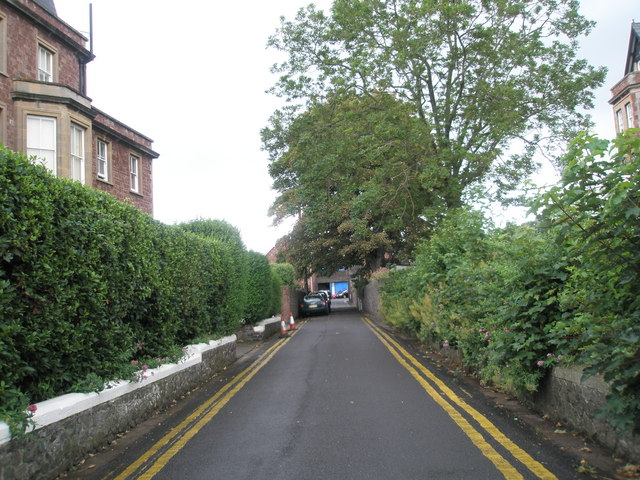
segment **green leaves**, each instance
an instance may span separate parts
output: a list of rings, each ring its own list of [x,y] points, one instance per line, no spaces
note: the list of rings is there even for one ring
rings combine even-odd
[[[270,172],[279,195],[271,210],[277,221],[289,216],[304,219],[305,226],[286,241],[292,246],[297,241],[311,242],[317,247],[307,249],[313,269],[364,263],[369,271],[382,264],[381,250],[394,257],[391,262],[407,261],[420,236],[428,235],[448,209],[461,207],[464,193],[475,185],[494,180],[498,198],[503,196],[534,169],[533,154],[539,148],[550,150],[560,147],[588,123],[579,110],[591,107],[593,89],[602,84],[605,72],[576,57],[575,38],[588,32],[591,24],[577,12],[577,1],[540,2],[536,1],[474,0],[447,2],[432,0],[382,2],[377,0],[337,0],[327,16],[312,5],[300,11],[293,21],[283,21],[268,43],[288,56],[275,70],[282,75],[271,91],[287,100],[288,106],[274,113],[269,126],[262,131],[263,143],[271,158]],[[521,154],[505,155],[512,141],[521,142]]]
[[[563,243],[572,266],[566,287],[562,293],[563,303],[575,309],[574,330],[580,334],[579,360],[591,367],[586,371],[588,375],[599,373],[612,385],[605,410],[611,422],[623,430],[637,427],[640,422],[640,372],[636,365],[640,357],[640,347],[637,341],[640,334],[640,254],[640,221],[638,217],[640,174],[640,143],[637,129],[631,129],[620,135],[612,142],[585,135],[578,137],[564,160],[566,167],[561,185],[541,198],[536,207],[551,229],[558,225],[556,242]]]
[[[130,373],[132,359],[161,356],[199,337],[232,333],[240,324],[245,306],[247,274],[244,248],[237,229],[223,222],[200,221],[184,226],[167,226],[108,195],[71,181],[52,177],[44,168],[34,165],[27,158],[1,147],[0,152],[0,379],[0,414],[18,426],[23,425],[25,403],[45,400],[80,385],[93,388],[103,379],[110,379]],[[268,277],[266,294],[269,302],[280,297],[272,294],[271,272],[262,255]]]

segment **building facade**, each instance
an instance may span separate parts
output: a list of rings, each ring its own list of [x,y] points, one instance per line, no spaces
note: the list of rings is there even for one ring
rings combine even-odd
[[[0,142],[9,148],[35,157],[56,176],[74,179],[84,184],[111,194],[120,200],[128,202],[149,214],[153,214],[152,161],[159,156],[152,148],[152,140],[94,107],[87,94],[86,65],[94,59],[93,53],[86,48],[87,38],[58,18],[53,0],[0,0]]]
[[[624,77],[611,89],[612,97],[608,102],[613,106],[614,120],[617,134],[629,128],[640,128],[640,23],[632,23],[628,50],[625,64]]]

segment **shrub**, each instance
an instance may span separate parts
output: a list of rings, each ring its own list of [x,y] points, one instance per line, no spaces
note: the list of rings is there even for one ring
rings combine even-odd
[[[21,424],[20,416],[28,402],[37,402],[66,392],[76,385],[95,385],[130,373],[132,359],[161,356],[199,337],[230,332],[239,321],[241,264],[237,259],[238,244],[225,239],[203,238],[179,228],[163,225],[145,214],[105,194],[72,181],[52,177],[43,167],[33,164],[24,156],[1,147],[0,152],[0,319],[0,415],[16,426]]]
[[[578,137],[571,145],[567,155],[561,185],[552,189],[538,200],[537,205],[550,230],[557,233],[554,241],[565,246],[570,264],[567,285],[562,294],[562,308],[569,313],[554,329],[565,336],[574,337],[579,354],[578,360],[587,366],[586,375],[601,374],[611,385],[607,405],[600,415],[622,430],[636,429],[640,422],[640,139],[640,129],[630,129],[611,142],[586,135]]]
[[[490,229],[479,212],[464,210],[455,213],[451,212],[430,240],[421,243],[414,268],[393,273],[383,289],[383,310],[397,323],[403,323],[423,339],[429,339],[447,347],[459,348],[463,353],[464,362],[478,373],[485,382],[492,382],[506,390],[521,394],[536,389],[545,372],[537,363],[549,353],[556,355],[560,342],[552,337],[551,327],[560,317],[558,293],[565,276],[560,251],[551,244],[548,237],[531,225],[511,226],[505,229]]]
[[[274,296],[274,291],[273,276],[266,256],[254,251],[250,251],[246,253],[246,259],[248,273],[247,292],[247,296],[245,306],[245,320],[250,324],[268,317],[273,314],[274,304],[273,300]]]
[[[222,328],[227,334],[235,331],[240,325],[245,309],[245,303],[247,299],[247,286],[248,278],[246,250],[241,238],[239,230],[225,221],[219,220],[198,219],[179,225],[182,229],[192,232],[200,236],[217,242],[218,248],[224,248],[227,253],[224,257],[228,264],[225,268],[227,272],[224,288],[228,290],[228,294],[224,296],[229,301],[219,309],[222,323]]]
[[[281,284],[284,285],[294,287],[295,285],[295,268],[292,264],[286,263],[273,263],[275,264],[270,264],[272,271],[279,279]]]

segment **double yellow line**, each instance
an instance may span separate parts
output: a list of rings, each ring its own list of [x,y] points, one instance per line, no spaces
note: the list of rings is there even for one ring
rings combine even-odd
[[[124,480],[142,479],[151,480],[186,444],[193,437],[220,411],[239,390],[255,376],[258,371],[270,361],[273,357],[299,330],[294,330],[285,339],[274,344],[262,354],[248,367],[235,377],[176,427],[171,430],[138,459],[115,477],[113,472],[103,479]]]
[[[468,421],[465,415],[475,421],[484,432],[507,451],[538,478],[542,480],[558,480],[556,476],[510,440],[491,423],[487,418],[465,402],[390,336],[368,319],[364,318],[366,324],[395,358],[414,378],[432,398],[451,418],[465,433],[484,456],[488,458],[507,480],[519,480],[524,478],[514,466],[509,463],[485,438],[482,433]]]

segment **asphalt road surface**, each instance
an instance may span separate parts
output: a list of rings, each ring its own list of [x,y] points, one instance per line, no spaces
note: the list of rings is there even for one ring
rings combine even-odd
[[[176,480],[181,479],[368,479],[467,479],[471,480],[518,479],[582,479],[568,458],[499,411],[487,406],[481,397],[442,377],[383,329],[338,301],[331,315],[299,320],[297,331],[285,339],[273,338],[259,345],[220,376],[191,395],[173,409],[145,423],[117,441],[108,450],[90,458],[67,478]]]

